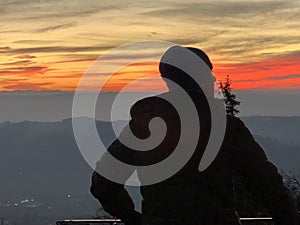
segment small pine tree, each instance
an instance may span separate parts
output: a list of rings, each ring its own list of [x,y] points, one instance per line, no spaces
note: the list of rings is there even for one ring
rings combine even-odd
[[[238,115],[237,114],[241,111],[239,111],[238,107],[240,104],[240,100],[239,102],[236,98],[236,95],[232,93],[232,89],[231,87],[232,81],[229,76],[228,74],[225,79],[225,82],[220,82],[219,85],[219,89],[220,91],[223,95],[225,102],[227,115],[228,114],[232,116]]]

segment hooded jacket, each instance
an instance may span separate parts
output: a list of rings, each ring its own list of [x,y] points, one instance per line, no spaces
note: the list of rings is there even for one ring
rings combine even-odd
[[[198,167],[210,134],[210,111],[206,110],[207,102],[202,92],[192,90],[188,92],[198,110],[201,127],[200,137],[195,151],[192,157],[180,171],[165,181],[155,184],[141,187],[142,200],[142,215],[134,210],[134,205],[124,186],[108,180],[96,172],[93,173],[91,191],[94,197],[98,199],[105,211],[125,222],[126,225],[177,225],[193,224],[206,225],[236,225],[240,224],[239,218],[236,212],[234,203],[233,176],[238,176],[254,197],[264,205],[274,219],[277,225],[297,225],[297,213],[295,205],[288,191],[284,186],[282,178],[277,169],[267,158],[262,148],[258,145],[249,131],[240,119],[232,116],[228,116],[225,136],[221,149],[213,162],[205,171],[199,172]],[[171,155],[180,135],[180,119],[170,104],[159,99],[165,95],[172,95],[176,96],[176,92],[170,92],[157,96],[146,98],[137,102],[131,109],[131,119],[129,125],[133,133],[140,138],[145,138],[150,135],[148,125],[151,118],[158,116],[164,120],[168,128],[164,141],[153,151],[145,153],[138,153],[126,147],[117,138],[108,149],[109,154],[124,162],[136,165],[148,165],[163,159]],[[105,155],[97,162],[97,168],[105,159]],[[124,176],[125,181],[132,174],[128,174]],[[139,176],[140,181],[144,178]]]

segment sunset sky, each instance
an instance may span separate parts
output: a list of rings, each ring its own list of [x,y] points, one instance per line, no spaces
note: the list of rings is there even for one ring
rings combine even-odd
[[[267,1],[259,0],[250,1],[246,0],[191,0],[183,1],[177,0],[145,1],[118,0],[114,1],[102,0],[75,0],[71,1],[61,0],[0,0],[0,91],[27,90],[58,90],[71,91],[75,90],[79,80],[92,62],[99,56],[120,45],[136,41],[147,40],[161,40],[173,42],[181,45],[198,47],[206,51],[214,64],[214,73],[220,81],[227,73],[231,76],[235,89],[296,89],[300,87],[300,0]],[[143,64],[137,64],[119,71],[121,75],[118,79],[110,82],[108,90],[117,90],[124,82],[142,77],[146,74],[153,76],[153,82],[145,87],[136,87],[136,90],[158,90],[164,88],[157,71],[157,64],[153,62]]]

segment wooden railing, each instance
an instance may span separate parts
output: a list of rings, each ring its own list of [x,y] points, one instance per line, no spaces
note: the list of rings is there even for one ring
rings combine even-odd
[[[56,222],[57,225],[61,225],[76,224],[87,224],[100,223],[104,223],[115,224],[123,222],[119,219],[71,219],[69,220],[60,220]]]
[[[60,220],[56,222],[56,225],[81,225],[100,224],[109,224],[114,225],[123,222],[119,219],[68,219],[64,220]],[[240,218],[242,224],[249,225],[273,225],[274,223],[273,219],[270,217],[251,217],[247,218]],[[298,211],[299,217],[299,225],[300,225],[300,211]]]
[[[65,225],[78,224],[82,225],[97,224],[115,224],[123,222],[119,219],[71,219],[69,220],[61,220],[56,222],[57,225]],[[258,224],[258,222],[266,222],[262,224],[266,224],[270,225],[273,224],[273,221],[271,217],[259,217],[257,218],[240,218],[241,222],[244,224],[249,224],[253,223]]]

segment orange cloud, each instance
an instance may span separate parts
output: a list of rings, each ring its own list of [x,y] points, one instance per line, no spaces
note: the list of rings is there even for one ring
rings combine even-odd
[[[233,81],[233,87],[236,89],[280,89],[295,88],[299,88],[299,77],[296,75],[300,74],[300,66],[298,62],[300,61],[300,56],[285,56],[253,63],[243,64],[218,64],[214,66],[214,72],[220,80],[224,79],[224,78],[228,73]]]
[[[56,90],[75,91],[79,81],[93,60],[93,58],[82,58],[66,59],[58,61],[56,59],[46,65],[42,62],[39,62],[39,58],[28,55],[20,55],[14,58],[27,59],[35,59],[34,66],[31,65],[30,61],[20,61],[2,64],[4,68],[0,68],[0,90],[12,90],[16,89],[23,90]],[[220,82],[228,73],[233,81],[233,89],[286,89],[299,88],[300,82],[300,66],[298,62],[300,61],[300,55],[294,54],[260,61],[251,63],[238,64],[222,62],[215,63],[213,72]],[[167,89],[159,74],[157,62],[144,62],[130,65],[115,72],[106,82],[102,91],[119,91],[129,84],[131,87],[126,90],[135,91],[161,91]],[[108,78],[109,74],[103,74],[99,73],[88,74],[89,84],[82,90],[98,90],[100,85],[99,81],[103,82]],[[7,80],[14,77],[18,78],[23,82],[16,82],[8,84]],[[136,80],[148,78],[146,82]],[[26,77],[28,83],[21,80]]]

